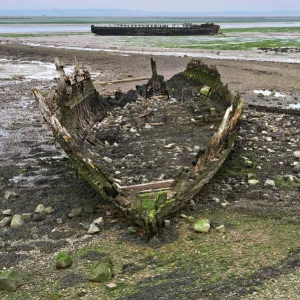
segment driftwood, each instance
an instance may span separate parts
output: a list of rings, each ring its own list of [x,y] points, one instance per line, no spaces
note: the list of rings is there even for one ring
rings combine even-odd
[[[207,144],[204,151],[200,151],[194,163],[183,167],[173,178],[141,184],[122,185],[112,177],[97,160],[98,155],[91,144],[86,142],[82,137],[89,133],[95,121],[107,117],[109,101],[98,94],[87,71],[80,71],[77,65],[74,75],[66,75],[60,63],[56,60],[56,67],[60,74],[60,79],[55,93],[45,98],[36,88],[33,91],[45,119],[52,129],[57,140],[78,170],[80,175],[95,189],[102,198],[112,203],[123,212],[126,217],[152,234],[158,232],[165,219],[183,207],[200,192],[202,187],[208,183],[221,166],[232,149],[237,133],[237,123],[242,113],[243,103],[239,96],[232,96],[226,86],[222,84],[219,74],[215,68],[209,68],[197,60],[192,60],[184,72],[176,75],[167,82],[157,74],[155,61],[151,60],[152,72],[152,77],[146,86],[140,88],[148,97],[152,95],[162,95],[163,99],[157,101],[168,101],[168,98],[177,98],[181,102],[182,88],[176,88],[177,86],[184,87],[186,98],[190,97],[197,107],[201,104],[209,108],[207,119],[212,122],[223,116],[218,129]],[[201,90],[202,86],[209,86],[212,94],[201,96]],[[163,125],[165,122],[146,122],[152,125]],[[139,114],[140,118],[148,116],[145,114]],[[124,101],[130,97],[124,94]],[[217,108],[211,106],[213,102]],[[169,102],[161,102],[165,105]],[[108,123],[107,128],[111,128]]]
[[[99,85],[104,86],[110,84],[120,83],[131,82],[137,81],[148,80],[148,77],[141,77],[139,78],[128,78],[119,80],[107,81],[98,82],[94,82],[94,85]]]

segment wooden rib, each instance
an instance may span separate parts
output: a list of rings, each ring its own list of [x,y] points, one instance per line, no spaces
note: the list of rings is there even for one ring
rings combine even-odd
[[[138,192],[145,191],[155,191],[169,189],[171,188],[174,181],[173,179],[171,180],[169,180],[154,182],[143,184],[134,185],[128,186],[121,186],[118,188],[122,191],[134,191]]]

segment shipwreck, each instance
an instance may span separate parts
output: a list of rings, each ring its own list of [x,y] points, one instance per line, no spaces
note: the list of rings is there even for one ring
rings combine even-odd
[[[60,62],[56,59],[56,68],[60,75],[56,89],[44,97],[36,88],[33,91],[45,119],[53,131],[55,138],[67,154],[79,173],[97,192],[101,197],[115,205],[130,220],[151,234],[158,232],[168,217],[182,208],[201,191],[202,187],[207,184],[222,165],[232,149],[238,130],[238,121],[242,113],[243,101],[238,95],[233,95],[221,81],[220,75],[215,67],[209,67],[197,59],[193,59],[184,71],[165,81],[163,76],[158,75],[155,61],[151,58],[152,76],[147,83],[125,93],[119,91],[112,97],[103,97],[95,88],[89,72],[81,69],[77,63],[73,74],[66,74]]]
[[[97,35],[106,36],[175,36],[198,35],[213,35],[218,34],[220,27],[221,26],[213,23],[196,24],[188,23],[184,22],[183,24],[127,24],[119,24],[112,26],[99,26],[91,25],[91,32]]]

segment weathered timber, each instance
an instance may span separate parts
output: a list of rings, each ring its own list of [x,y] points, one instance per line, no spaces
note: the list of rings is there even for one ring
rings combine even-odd
[[[242,112],[243,102],[238,95],[234,96],[229,92],[228,87],[221,82],[220,75],[215,67],[209,67],[196,60],[191,61],[184,72],[175,75],[169,80],[165,82],[162,76],[157,74],[155,61],[151,59],[152,76],[148,83],[124,94],[119,92],[114,99],[102,97],[96,90],[88,72],[80,70],[77,64],[74,74],[66,74],[57,59],[56,66],[60,76],[56,91],[44,98],[36,88],[33,91],[45,119],[52,129],[55,137],[78,170],[80,175],[98,192],[101,197],[115,205],[126,217],[152,234],[158,232],[167,217],[175,213],[201,192],[202,187],[208,183],[221,166],[233,147],[238,128],[237,124]],[[141,169],[147,174],[142,174],[142,179],[147,175],[147,182],[139,181],[130,175],[133,172],[140,175]],[[150,171],[142,167],[151,163]],[[160,173],[165,173],[164,178],[157,180]],[[119,178],[114,174],[123,174],[127,175]],[[209,124],[213,124],[215,130],[211,130]],[[181,100],[184,89],[184,102]]]
[[[146,25],[142,24],[122,24],[114,26],[97,26],[91,25],[91,32],[97,35],[110,36],[174,36],[197,35],[211,35],[218,34],[220,27],[219,25],[212,23],[206,23],[198,25],[196,24],[185,23],[183,24],[176,24],[171,25],[163,24],[151,24]]]

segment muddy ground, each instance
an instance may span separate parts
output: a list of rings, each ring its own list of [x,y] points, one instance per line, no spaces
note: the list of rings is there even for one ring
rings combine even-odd
[[[54,80],[24,80],[21,73],[0,82],[0,210],[12,209],[14,214],[33,213],[39,203],[55,208],[55,212],[41,220],[32,219],[19,228],[0,227],[0,270],[17,269],[24,280],[24,284],[14,293],[0,292],[0,299],[239,299],[298,299],[300,283],[300,195],[300,173],[294,151],[300,151],[299,129],[300,117],[298,111],[282,110],[292,103],[298,103],[300,93],[299,66],[294,64],[216,60],[204,60],[205,63],[216,65],[223,79],[233,91],[239,91],[251,107],[246,107],[235,149],[215,178],[188,207],[170,219],[171,227],[165,229],[161,235],[150,239],[141,231],[130,224],[112,207],[102,201],[78,175],[54,140],[51,132],[42,119],[31,90],[34,86],[44,91],[54,86]],[[146,77],[150,75],[149,57],[142,55],[121,56],[116,54],[30,47],[14,45],[0,45],[0,58],[13,60],[51,62],[54,56],[58,56],[66,65],[73,64],[74,56],[96,75],[95,81],[106,81],[133,77]],[[87,275],[97,260],[104,256],[110,256],[114,263],[114,277],[112,281],[118,286],[114,289],[109,289],[102,283],[91,283],[87,281]],[[195,234],[191,225],[180,217],[181,213],[199,218],[205,217],[217,224],[225,224],[228,232],[221,234],[212,229],[208,235]],[[186,57],[164,57],[156,56],[158,71],[167,78],[184,69],[190,59]],[[54,270],[55,254],[63,250],[69,251],[74,259],[72,268],[60,271]],[[100,233],[91,237],[86,235],[88,225],[99,216],[104,216],[105,224]],[[127,90],[145,81],[100,86],[100,92],[107,94],[119,89]],[[252,92],[261,89],[283,92],[288,97],[282,98],[268,97]],[[81,214],[70,219],[67,215],[75,208],[82,208]],[[276,187],[271,187],[263,185],[268,178],[274,180]],[[15,192],[18,196],[3,197],[7,191]],[[273,112],[266,110],[265,106],[274,107]],[[263,105],[259,112],[255,109],[256,105]],[[62,218],[63,224],[57,224],[57,218]],[[251,179],[257,180],[256,184],[248,183]]]

